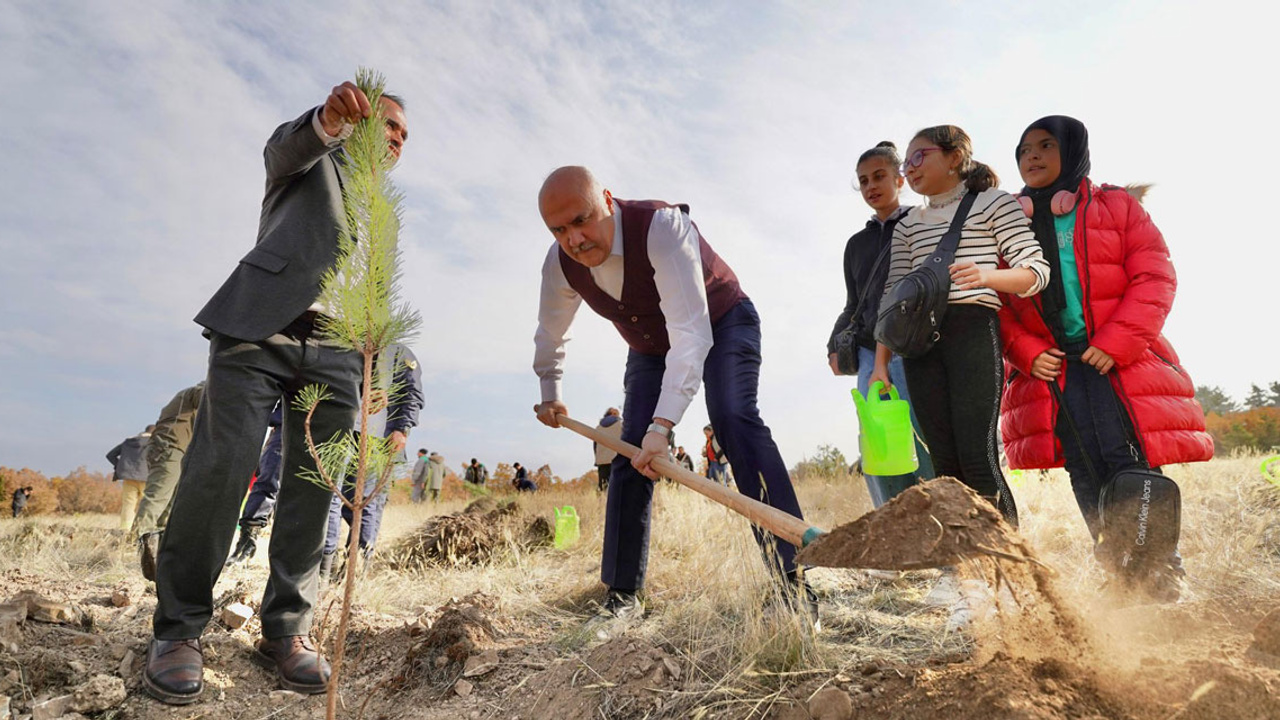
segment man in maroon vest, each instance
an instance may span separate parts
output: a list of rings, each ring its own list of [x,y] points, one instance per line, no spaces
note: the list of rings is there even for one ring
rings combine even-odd
[[[637,593],[644,585],[655,473],[650,461],[669,454],[668,438],[705,379],[708,414],[733,468],[740,491],[800,518],[801,512],[784,463],[768,429],[759,416],[756,400],[761,359],[759,318],[732,270],[711,248],[688,217],[688,208],[655,201],[624,201],[613,198],[584,167],[562,167],[546,178],[538,199],[542,218],[556,239],[544,262],[534,365],[542,386],[542,402],[534,408],[541,422],[558,428],[557,415],[569,413],[560,394],[567,333],[581,301],[614,324],[630,348],[626,367],[622,439],[642,448],[630,463],[620,454],[613,462],[607,500],[601,578],[609,588],[605,614],[627,619],[644,614]],[[817,613],[813,595],[795,568],[795,548],[756,528],[755,532],[769,566],[788,582],[787,598],[803,598],[807,610]]]

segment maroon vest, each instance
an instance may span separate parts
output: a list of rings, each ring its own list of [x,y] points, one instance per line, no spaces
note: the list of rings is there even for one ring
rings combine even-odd
[[[619,301],[597,286],[587,267],[573,260],[560,248],[559,253],[561,267],[569,284],[595,312],[613,323],[629,346],[638,353],[663,356],[670,348],[665,319],[659,307],[659,297],[647,249],[648,233],[653,215],[658,210],[676,206],[687,215],[688,205],[675,206],[661,201],[623,201],[615,198],[614,202],[621,219],[622,238],[614,237],[614,242],[623,242],[624,273],[622,297]],[[737,304],[746,298],[733,271],[711,248],[694,225],[694,231],[698,232],[702,268],[711,321],[713,325]]]

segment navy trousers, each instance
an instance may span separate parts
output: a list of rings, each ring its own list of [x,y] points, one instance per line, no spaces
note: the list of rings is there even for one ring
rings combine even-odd
[[[769,430],[759,416],[757,397],[761,359],[761,338],[759,318],[751,302],[745,299],[713,325],[713,346],[704,363],[703,379],[709,418],[732,467],[739,491],[795,516],[803,517],[789,475]],[[612,589],[635,591],[644,588],[654,483],[634,469],[627,458],[620,455],[613,461],[607,499],[601,574],[602,581]],[[629,353],[624,380],[625,392],[622,439],[639,446],[657,406],[666,357],[641,354],[633,351]],[[757,528],[752,528],[770,569],[784,573],[793,571],[796,548]]]
[[[258,473],[244,505],[239,522],[240,528],[257,527],[266,527],[274,509],[280,486],[282,445],[282,433],[279,427],[273,428],[259,460]]]
[[[1068,355],[1065,367],[1063,398],[1064,406],[1060,407],[1055,429],[1064,453],[1064,466],[1069,475],[1074,495],[1091,534],[1096,541],[1100,531],[1099,502],[1103,484],[1121,470],[1147,469],[1133,448],[1132,422],[1119,402],[1109,377],[1079,359],[1088,343],[1068,344],[1064,350]],[[1068,423],[1067,412],[1080,436],[1079,442]]]

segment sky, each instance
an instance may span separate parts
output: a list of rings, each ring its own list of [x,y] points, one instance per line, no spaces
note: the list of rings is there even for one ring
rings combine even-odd
[[[275,127],[312,109],[361,65],[378,69],[406,102],[411,137],[395,175],[404,197],[404,294],[426,321],[412,345],[423,366],[427,407],[409,443],[442,452],[453,467],[474,456],[490,466],[517,461],[573,478],[592,468],[590,441],[535,421],[539,385],[531,367],[541,262],[552,239],[537,215],[536,192],[548,171],[565,164],[587,164],[617,197],[687,202],[703,234],[735,271],[762,316],[764,357],[759,403],[789,466],[827,444],[858,454],[851,378],[830,375],[824,345],[845,298],[840,262],[845,241],[870,215],[851,185],[857,155],[885,138],[903,147],[920,127],[953,122],[973,136],[976,158],[995,167],[1010,192],[1021,187],[1012,153],[1024,127],[1043,114],[1072,114],[1089,127],[1095,182],[1155,182],[1145,204],[1169,244],[1180,285],[1165,331],[1196,384],[1219,385],[1240,399],[1252,384],[1280,380],[1274,282],[1280,251],[1265,215],[1265,185],[1280,156],[1269,134],[1276,8],[1255,2],[1036,2],[480,2],[258,2],[9,0],[0,21],[0,105],[6,145],[0,183],[0,464],[62,475],[81,465],[107,472],[106,450],[150,423],[173,394],[205,376],[208,345],[192,318],[254,244],[263,187],[262,146]],[[612,327],[583,308],[574,327],[564,387],[570,413],[588,423],[621,401],[625,346]],[[676,430],[682,444],[697,445],[707,413],[700,395]]]

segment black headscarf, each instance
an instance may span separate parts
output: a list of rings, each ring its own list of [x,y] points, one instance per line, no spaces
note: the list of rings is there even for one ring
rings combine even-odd
[[[1058,315],[1066,304],[1054,218],[1051,208],[1051,200],[1056,193],[1064,190],[1075,193],[1091,169],[1087,128],[1079,121],[1068,116],[1054,115],[1039,119],[1027,127],[1019,141],[1018,148],[1026,141],[1027,134],[1033,130],[1044,130],[1054,137],[1059,147],[1061,172],[1056,181],[1048,187],[1037,189],[1023,186],[1022,195],[1033,200],[1034,208],[1032,226],[1045,258],[1051,269],[1049,286],[1040,294],[1045,313],[1057,335]],[[1019,159],[1015,147],[1015,159]]]

